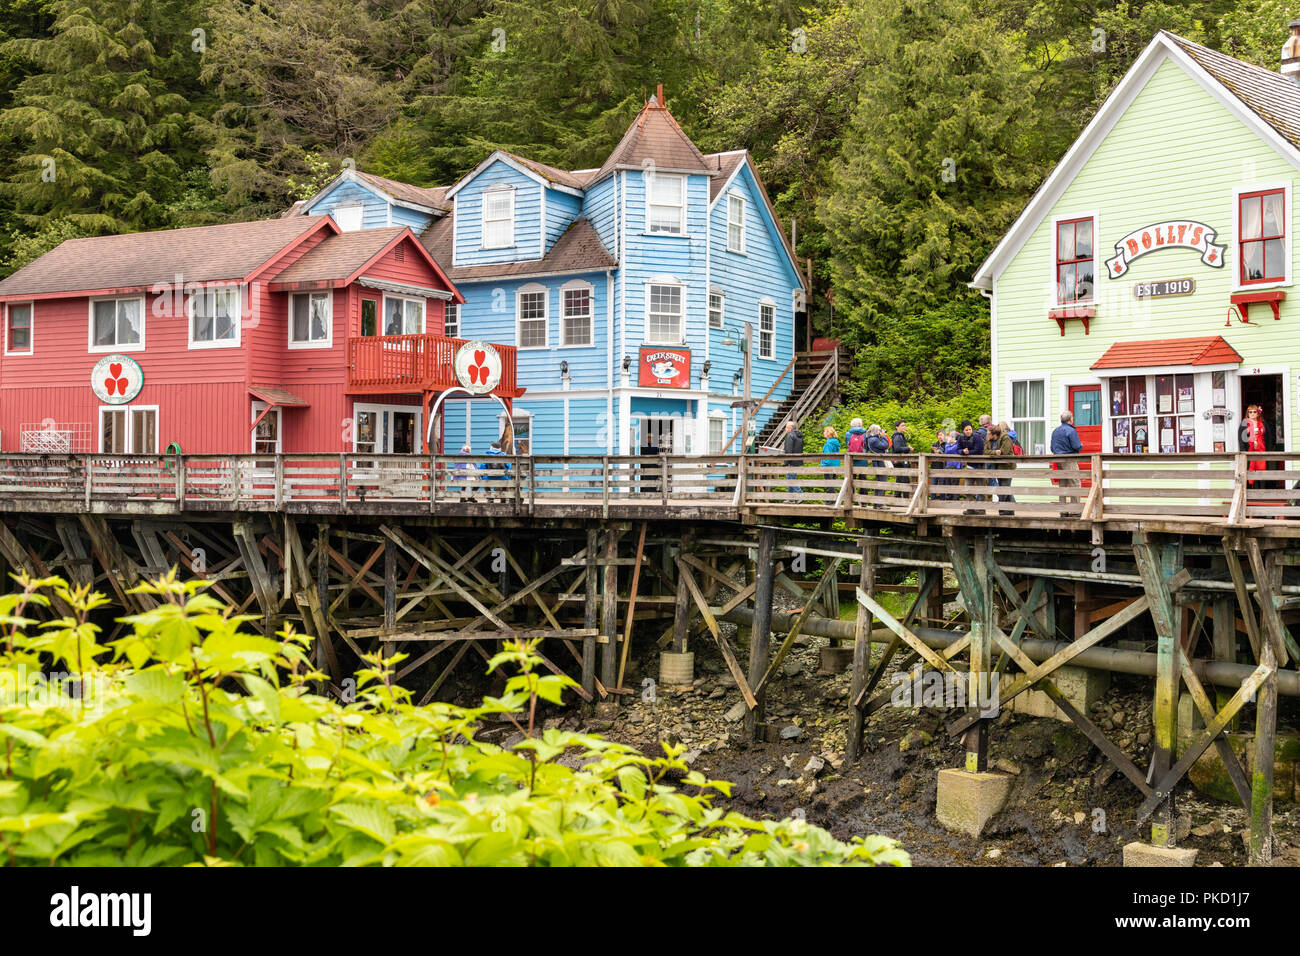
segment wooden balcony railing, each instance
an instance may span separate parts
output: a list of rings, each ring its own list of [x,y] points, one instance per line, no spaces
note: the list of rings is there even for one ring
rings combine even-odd
[[[743,515],[800,518],[841,517],[905,521],[969,517],[1012,526],[1054,528],[1118,522],[1188,531],[1256,527],[1300,531],[1300,454],[1282,452],[1184,455],[1093,455],[966,459],[932,455],[897,456],[838,453],[832,455],[576,456],[519,457],[338,454],[136,456],[0,454],[0,511],[170,514],[186,510],[336,512],[370,509],[397,513],[446,512],[633,517],[691,513],[732,519]]]
[[[428,334],[352,337],[348,344],[349,388],[407,392],[440,391],[457,386],[453,366],[455,354],[468,340]],[[502,361],[502,377],[493,393],[508,398],[519,397],[515,346],[493,344]]]

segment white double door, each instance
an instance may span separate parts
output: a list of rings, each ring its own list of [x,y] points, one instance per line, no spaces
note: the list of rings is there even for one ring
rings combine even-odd
[[[381,405],[355,403],[354,408],[354,451],[359,454],[416,454],[422,449],[422,408],[417,406]]]

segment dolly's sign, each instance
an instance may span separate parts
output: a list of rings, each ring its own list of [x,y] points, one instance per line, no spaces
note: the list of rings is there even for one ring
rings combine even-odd
[[[1151,225],[1134,231],[1115,243],[1116,256],[1106,260],[1109,276],[1113,279],[1123,276],[1132,262],[1148,253],[1167,248],[1189,248],[1201,253],[1201,261],[1208,266],[1215,268],[1223,268],[1226,244],[1215,245],[1216,230],[1200,222],[1185,220],[1174,220]]]

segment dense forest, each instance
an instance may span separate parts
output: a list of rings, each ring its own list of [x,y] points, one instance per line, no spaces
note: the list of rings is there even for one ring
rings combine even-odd
[[[1277,0],[807,0],[252,0],[0,0],[0,274],[7,274],[68,237],[270,217],[330,180],[344,164],[420,185],[450,184],[497,146],[568,169],[599,165],[656,84],[664,83],[670,109],[702,150],[751,149],[782,218],[796,227],[798,254],[812,261],[815,327],[853,345],[857,363],[850,399],[910,401],[947,395],[987,375],[988,308],[965,287],[974,269],[1154,33],[1163,28],[1275,70],[1290,11]]]

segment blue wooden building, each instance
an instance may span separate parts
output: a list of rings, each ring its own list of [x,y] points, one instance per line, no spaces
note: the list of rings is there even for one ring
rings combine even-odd
[[[600,168],[566,171],[497,150],[450,188],[420,188],[349,169],[294,213],[330,213],[344,230],[410,224],[467,301],[447,319],[447,335],[517,345],[519,385],[527,389],[512,410],[518,451],[539,454],[635,454],[647,445],[675,455],[740,450],[744,324],[753,324],[751,397],[764,400],[754,416],[760,430],[795,388],[795,325],[805,289],[796,261],[747,150],[703,155],[671,116],[660,94],[648,102]],[[441,446],[447,451],[482,451],[504,431],[503,412],[494,402],[452,400],[447,405]]]

